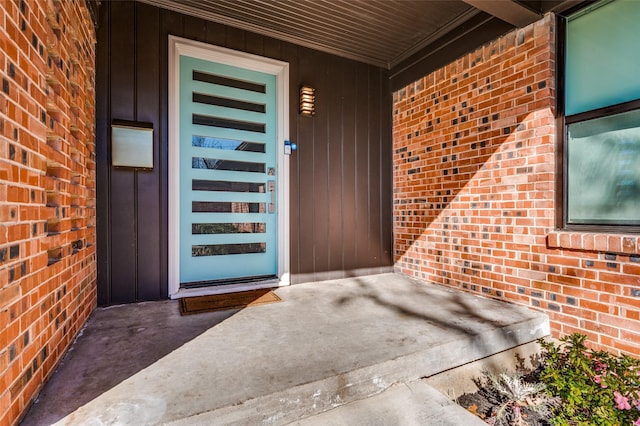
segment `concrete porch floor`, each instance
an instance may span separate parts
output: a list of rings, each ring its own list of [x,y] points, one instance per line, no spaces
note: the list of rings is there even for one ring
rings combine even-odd
[[[344,404],[356,402],[386,391],[391,395],[393,385],[409,383],[494,354],[548,335],[549,325],[546,315],[520,307],[423,283],[400,275],[384,274],[285,287],[275,291],[285,302],[235,310],[180,316],[177,301],[151,302],[97,309],[60,366],[43,390],[23,421],[22,425],[49,425],[54,423],[80,425],[127,424],[286,424],[310,417]],[[337,424],[335,412],[328,420],[308,424]],[[450,421],[430,424],[456,424]]]

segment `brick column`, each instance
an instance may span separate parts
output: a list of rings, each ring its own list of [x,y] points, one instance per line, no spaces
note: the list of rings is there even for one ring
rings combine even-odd
[[[84,1],[6,0],[0,6],[0,76],[2,83],[0,96],[0,424],[16,423],[63,355],[96,304],[95,217],[95,30]]]

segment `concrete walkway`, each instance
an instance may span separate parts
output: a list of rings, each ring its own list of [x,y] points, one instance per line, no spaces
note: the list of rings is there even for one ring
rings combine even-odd
[[[422,384],[408,384],[417,380],[531,341],[548,334],[549,327],[546,315],[519,307],[423,283],[398,275],[386,274],[286,287],[276,290],[285,302],[238,310],[179,317],[176,301],[144,303],[96,310],[64,362],[43,391],[24,421],[24,425],[64,424],[73,425],[134,424],[212,424],[221,425],[288,424],[323,412],[379,394],[390,397],[397,394],[392,385],[404,383],[429,395]],[[431,409],[427,406],[416,409],[418,418]],[[432,399],[440,410],[442,400],[427,396],[427,404]],[[352,411],[365,402],[350,405]],[[323,415],[338,415],[345,410]]]
[[[462,408],[422,380],[394,385],[381,393],[365,399],[346,404],[320,414],[291,423],[291,426],[388,426],[392,425],[407,426],[487,426],[484,421]]]

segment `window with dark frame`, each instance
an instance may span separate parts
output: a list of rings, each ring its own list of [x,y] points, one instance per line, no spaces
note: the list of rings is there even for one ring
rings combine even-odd
[[[564,108],[565,126],[563,156],[563,224],[565,229],[616,232],[640,232],[640,55],[638,51],[640,40],[637,24],[640,20],[640,2],[633,0],[605,0],[569,15],[564,23]]]

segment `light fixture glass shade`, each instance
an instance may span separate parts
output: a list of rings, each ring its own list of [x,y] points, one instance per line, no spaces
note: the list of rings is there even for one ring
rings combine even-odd
[[[313,116],[315,113],[315,89],[309,86],[302,86],[300,89],[300,114],[304,116]]]

